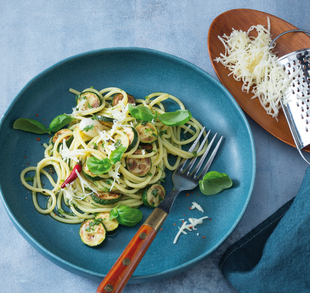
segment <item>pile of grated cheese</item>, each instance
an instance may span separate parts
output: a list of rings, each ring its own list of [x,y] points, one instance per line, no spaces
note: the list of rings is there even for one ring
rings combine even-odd
[[[270,116],[277,118],[281,104],[281,99],[285,105],[288,102],[286,98],[286,93],[293,77],[289,78],[283,68],[278,62],[278,57],[273,52],[274,44],[270,47],[272,40],[270,32],[270,22],[268,17],[268,28],[265,28],[263,25],[251,26],[247,32],[233,29],[232,33],[228,37],[225,33],[222,37],[218,36],[225,48],[225,52],[214,60],[221,63],[232,72],[228,75],[232,75],[235,80],[243,82],[242,91],[254,94],[252,98],[258,98],[261,104]],[[257,37],[250,36],[250,33],[256,29]]]

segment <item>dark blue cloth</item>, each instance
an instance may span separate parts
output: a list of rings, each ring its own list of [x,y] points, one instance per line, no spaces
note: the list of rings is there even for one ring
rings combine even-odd
[[[227,279],[240,293],[247,292],[254,293],[258,292],[271,293],[297,293],[310,292],[310,167],[308,167],[300,189],[296,197],[285,204],[281,208],[262,223],[230,247],[228,249],[223,256],[220,262],[220,268],[223,274]]]

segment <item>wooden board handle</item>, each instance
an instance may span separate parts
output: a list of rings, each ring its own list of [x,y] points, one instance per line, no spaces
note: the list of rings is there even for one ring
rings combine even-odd
[[[143,224],[132,239],[128,245],[99,286],[96,293],[109,293],[111,292],[116,293],[122,291],[135,270],[144,255],[154,239],[156,235],[156,232],[154,228],[148,225]]]

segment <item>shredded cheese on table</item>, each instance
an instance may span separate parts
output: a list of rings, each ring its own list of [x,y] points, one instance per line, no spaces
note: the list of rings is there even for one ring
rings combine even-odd
[[[232,33],[228,37],[225,33],[222,37],[218,36],[225,48],[225,52],[214,60],[221,63],[232,72],[228,75],[232,75],[235,80],[243,82],[242,91],[249,93],[253,93],[253,98],[258,98],[261,104],[269,115],[276,118],[281,107],[281,99],[286,105],[286,92],[291,82],[293,75],[289,78],[283,68],[278,62],[278,57],[273,53],[274,45],[270,48],[272,40],[270,32],[270,23],[268,17],[268,26],[267,30],[263,25],[251,26],[247,32],[233,29]],[[255,30],[257,31],[257,37],[250,36],[250,33]]]

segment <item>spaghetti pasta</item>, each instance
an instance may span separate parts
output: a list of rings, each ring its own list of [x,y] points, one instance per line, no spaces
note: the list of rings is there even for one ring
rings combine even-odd
[[[173,100],[181,110],[185,110],[185,106],[178,98],[166,93],[152,93],[144,99],[135,99],[136,104],[145,107],[154,114],[154,119],[149,123],[155,127],[157,135],[151,143],[143,143],[141,135],[133,138],[129,136],[127,130],[132,128],[136,129],[140,121],[130,113],[130,105],[127,93],[119,88],[111,87],[98,91],[92,88],[88,88],[81,92],[70,88],[70,92],[76,95],[77,104],[70,115],[75,120],[69,124],[67,129],[55,134],[48,144],[44,144],[44,157],[37,165],[24,169],[20,175],[22,184],[31,191],[34,206],[39,213],[51,215],[55,220],[66,223],[80,223],[87,219],[93,219],[98,212],[109,212],[117,205],[121,204],[137,208],[142,204],[141,198],[143,189],[164,179],[166,175],[165,169],[175,170],[183,158],[190,158],[194,155],[186,151],[183,147],[195,140],[203,127],[197,120],[192,117],[184,124],[173,126],[166,125],[156,117],[166,112],[164,100]],[[102,192],[121,194],[120,201],[113,203],[101,204],[94,200],[94,195]],[[129,160],[145,160],[150,163],[146,173],[142,176],[132,171],[129,165]],[[83,172],[77,174],[77,179],[64,188],[60,187],[77,163],[83,166]],[[110,164],[106,171],[92,174],[88,163],[90,158],[97,162]],[[124,97],[113,107],[112,101],[115,94],[120,94]],[[41,207],[38,202],[38,196],[46,196],[46,207]],[[34,173],[33,184],[28,184],[27,175]],[[51,189],[43,186],[42,180],[49,182]],[[206,145],[196,156],[201,155],[206,151]],[[175,158],[173,162],[167,157],[172,154]],[[122,152],[116,152],[121,147]],[[140,167],[144,169],[143,163]],[[51,171],[46,170],[51,167]],[[90,173],[93,177],[89,178]]]

